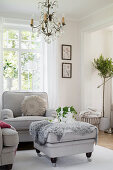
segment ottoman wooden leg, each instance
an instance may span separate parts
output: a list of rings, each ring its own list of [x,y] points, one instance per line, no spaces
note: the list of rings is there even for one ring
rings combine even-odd
[[[40,153],[40,152],[37,148],[36,150],[37,154]]]
[[[43,156],[41,155],[39,150],[37,149],[36,148],[36,152],[39,157]]]
[[[51,158],[52,165],[55,167],[56,165],[57,158]]]
[[[92,152],[88,152],[90,153],[86,153],[86,157],[89,158],[91,158],[92,154]]]

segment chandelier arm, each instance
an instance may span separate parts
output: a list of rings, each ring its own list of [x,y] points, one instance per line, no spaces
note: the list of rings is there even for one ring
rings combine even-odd
[[[40,31],[47,36],[49,34],[45,31],[46,29],[45,28],[42,30]]]
[[[52,6],[56,6],[57,5],[57,1],[54,1],[52,4]]]
[[[51,34],[52,34],[52,30],[48,33]]]
[[[51,16],[52,15],[54,17],[55,12],[52,12]]]
[[[56,25],[59,29],[63,27],[60,25],[60,26],[53,21],[54,25]],[[55,28],[56,28],[56,27],[55,26]]]
[[[52,29],[49,33],[48,27],[46,27],[47,29],[46,28],[47,32],[46,33],[45,29],[42,31],[45,35],[49,37],[52,33]]]
[[[44,30],[42,33],[47,36],[47,34]]]
[[[54,25],[58,26],[56,27],[54,26],[55,29],[61,31],[59,30],[63,27],[60,25],[60,26],[54,22]]]
[[[48,37],[52,34],[50,33],[46,33],[45,31],[41,32]]]
[[[38,28],[41,26],[39,25],[35,26],[32,26],[33,29]]]
[[[41,15],[44,15],[44,12],[41,12]]]
[[[40,2],[38,3],[41,8],[45,7],[45,3],[44,2]]]
[[[54,28],[58,33],[60,30],[60,28],[58,28],[54,27]]]
[[[57,1],[52,1],[54,2],[49,2],[48,4],[50,9],[51,8],[52,8],[52,10],[55,5],[56,7]]]

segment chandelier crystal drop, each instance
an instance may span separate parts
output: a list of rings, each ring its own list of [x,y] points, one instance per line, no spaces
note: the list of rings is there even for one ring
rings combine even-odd
[[[34,24],[34,20],[32,17],[30,26],[32,27],[32,30],[36,29],[37,31],[37,32],[38,37],[41,33],[42,34],[44,38],[47,43],[51,43],[51,41],[56,39],[58,37],[63,33],[63,28],[66,24],[65,23],[65,19],[63,16],[60,22],[58,18],[57,19],[56,13],[58,6],[58,0],[52,1],[54,0],[45,0],[38,2],[38,8],[40,11],[40,17],[38,23],[39,21],[38,25],[35,26]]]

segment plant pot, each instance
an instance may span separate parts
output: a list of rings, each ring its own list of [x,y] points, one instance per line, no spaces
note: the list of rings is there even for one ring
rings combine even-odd
[[[102,117],[100,121],[99,130],[104,131],[110,128],[110,119],[107,117]]]
[[[7,80],[7,86],[8,90],[11,90],[12,86],[12,81],[13,79],[9,77],[5,80]]]

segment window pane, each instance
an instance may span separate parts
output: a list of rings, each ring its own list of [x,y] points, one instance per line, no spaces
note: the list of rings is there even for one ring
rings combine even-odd
[[[23,31],[22,30],[21,35],[22,40],[30,40],[31,34],[31,32],[27,31]]]
[[[24,71],[23,69],[21,77],[22,85],[22,90],[32,90],[32,73],[27,71]]]
[[[19,32],[16,30],[4,30],[3,37],[3,41],[4,39],[3,44],[4,48],[18,48],[19,46]]]
[[[33,42],[32,40],[31,45],[30,49],[31,47],[31,49],[35,49],[39,51],[40,49],[40,42]]]
[[[17,90],[18,88],[18,53],[13,51],[4,51],[3,66],[4,83],[4,89],[7,90]]]
[[[30,42],[28,41],[22,41],[21,44],[21,48],[24,49],[30,49]]]
[[[22,38],[21,47],[23,49],[30,49],[30,44],[31,36],[31,32],[27,31],[22,31],[21,34],[21,40]]]
[[[29,52],[27,53],[22,53],[21,56],[21,67],[22,81],[21,79],[22,83],[21,81],[22,86],[22,88],[21,86],[22,90],[39,90],[40,84],[40,55],[36,53],[33,53]]]
[[[34,41],[38,41],[39,38],[37,37],[37,33],[31,33],[31,40]]]

